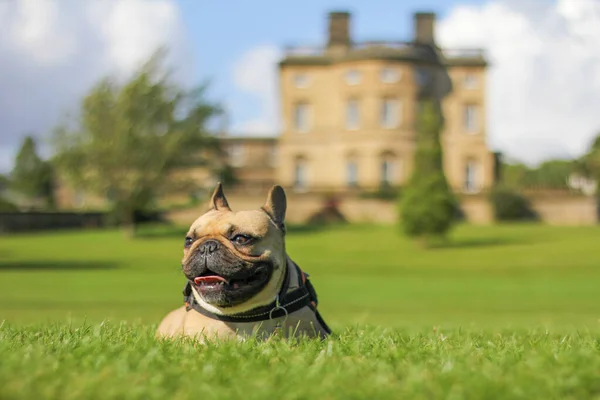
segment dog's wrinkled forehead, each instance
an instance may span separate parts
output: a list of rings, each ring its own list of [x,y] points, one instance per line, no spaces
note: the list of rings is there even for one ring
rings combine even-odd
[[[214,191],[209,204],[210,209],[192,224],[189,233],[197,237],[210,235],[219,236],[230,236],[234,234],[247,234],[257,238],[266,238],[270,232],[277,232],[276,236],[285,236],[285,228],[286,198],[284,190],[279,186],[273,186],[267,195],[266,201],[260,209],[240,211],[236,212],[231,209],[223,191],[220,182]]]
[[[270,229],[277,229],[267,214],[261,210],[238,211],[240,212],[210,210],[198,218],[190,227],[190,233],[194,233],[198,237],[210,235],[219,236],[227,236],[233,233],[245,233],[259,238],[267,236]]]

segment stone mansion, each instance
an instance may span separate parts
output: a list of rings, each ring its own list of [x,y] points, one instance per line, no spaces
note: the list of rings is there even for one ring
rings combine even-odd
[[[464,193],[476,193],[490,187],[496,179],[497,158],[486,145],[486,60],[481,49],[439,49],[434,40],[435,13],[415,13],[414,18],[414,36],[412,41],[356,41],[351,35],[351,15],[346,12],[331,12],[328,16],[328,37],[325,45],[320,47],[289,47],[279,65],[279,91],[282,131],[278,137],[223,137],[230,164],[234,167],[243,189],[254,192],[276,183],[296,192],[344,192],[350,190],[376,190],[384,184],[401,187],[410,176],[415,148],[415,114],[419,89],[426,79],[427,52],[422,52],[423,46],[436,49],[441,55],[451,81],[451,90],[442,103],[445,121],[442,137],[445,174],[453,190]]]

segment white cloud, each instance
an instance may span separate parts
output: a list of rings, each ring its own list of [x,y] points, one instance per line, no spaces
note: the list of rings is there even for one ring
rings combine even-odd
[[[281,55],[279,48],[275,46],[263,45],[254,48],[243,54],[235,64],[232,71],[234,82],[239,89],[253,96],[260,105],[260,115],[253,119],[247,120],[233,126],[231,130],[238,134],[249,135],[273,135],[278,133],[279,122],[278,111],[278,73],[277,64]]]
[[[457,47],[474,46],[486,48],[491,64],[488,77],[488,131],[492,145],[512,156],[533,163],[549,157],[576,156],[583,152],[600,127],[600,2],[593,0],[560,0],[553,2],[522,2],[498,0],[479,6],[467,5],[457,6],[438,24],[437,39],[443,47]]]
[[[172,0],[112,0],[92,1],[70,0],[21,0],[17,1],[0,1],[0,68],[0,171],[5,171],[11,167],[15,151],[25,133],[34,133],[39,136],[47,134],[63,112],[75,106],[77,101],[96,80],[107,74],[126,74],[136,67],[161,45],[169,47],[170,63],[176,65],[178,76],[183,79],[192,72],[177,4]]]

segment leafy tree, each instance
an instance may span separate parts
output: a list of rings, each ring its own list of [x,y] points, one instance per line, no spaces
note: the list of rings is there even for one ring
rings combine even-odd
[[[427,240],[432,237],[444,237],[450,229],[455,219],[457,207],[456,201],[444,175],[442,159],[442,148],[440,140],[441,125],[441,112],[434,101],[424,101],[418,115],[417,126],[417,140],[414,171],[408,184],[403,192],[400,203],[401,225],[405,233],[410,236]]]
[[[122,83],[111,77],[101,80],[83,99],[75,120],[58,127],[54,133],[54,142],[56,146],[56,163],[74,186],[111,200],[114,215],[135,234],[135,214],[151,209],[159,195],[177,189],[190,188],[193,184],[181,172],[188,167],[209,166],[219,145],[216,137],[210,133],[207,127],[220,112],[219,107],[205,100],[206,84],[188,91],[177,85],[162,65],[165,52],[158,52],[127,81]]]
[[[571,173],[576,171],[572,160],[550,160],[540,164],[539,166],[532,168],[520,163],[512,164],[503,164],[502,181],[505,186],[517,189],[524,189],[534,187],[538,187],[550,189],[566,189],[568,179]]]
[[[19,193],[31,199],[44,201],[48,207],[53,207],[54,203],[53,188],[53,177],[52,168],[50,164],[39,157],[35,140],[32,136],[26,136],[16,158],[14,167],[10,175],[10,188]]]
[[[600,134],[598,134],[592,141],[589,149],[586,154],[579,159],[575,163],[575,167],[578,172],[583,175],[596,181],[600,187]],[[597,187],[597,196],[600,195],[599,189]]]

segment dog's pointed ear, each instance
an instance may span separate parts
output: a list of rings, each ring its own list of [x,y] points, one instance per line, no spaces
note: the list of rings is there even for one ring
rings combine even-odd
[[[287,204],[286,197],[284,190],[281,186],[277,185],[271,188],[268,194],[266,202],[262,208],[272,219],[279,227],[283,227],[286,211]]]
[[[228,203],[223,191],[222,184],[219,182],[216,187],[211,198],[210,205],[211,208],[217,210],[222,210],[231,211]]]

